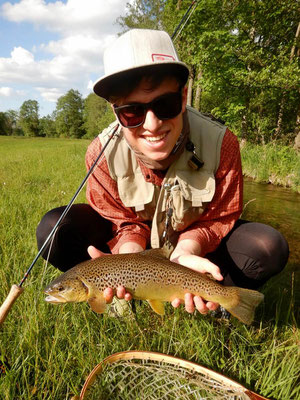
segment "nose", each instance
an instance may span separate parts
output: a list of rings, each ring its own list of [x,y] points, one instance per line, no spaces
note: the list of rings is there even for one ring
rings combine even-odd
[[[146,113],[145,120],[143,126],[144,129],[151,132],[155,132],[162,126],[163,122],[163,121],[158,118],[150,108]]]

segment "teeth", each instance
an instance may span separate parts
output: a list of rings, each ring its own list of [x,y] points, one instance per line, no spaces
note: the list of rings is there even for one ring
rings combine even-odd
[[[164,133],[158,136],[152,137],[145,137],[146,140],[150,142],[154,142],[158,141],[162,139],[166,136],[166,133]]]

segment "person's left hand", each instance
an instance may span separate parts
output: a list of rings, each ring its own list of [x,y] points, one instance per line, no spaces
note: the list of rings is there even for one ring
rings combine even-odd
[[[214,279],[219,281],[223,280],[219,267],[214,264],[207,259],[196,255],[190,254],[185,254],[179,256],[171,257],[171,261],[176,262],[200,273],[208,273],[212,275]],[[201,314],[206,314],[210,311],[216,310],[219,306],[219,304],[214,302],[206,302],[199,296],[195,296],[190,293],[186,293],[185,296],[184,301],[177,298],[172,301],[172,306],[176,308],[183,303],[185,304],[185,308],[188,313],[193,313],[196,308]]]

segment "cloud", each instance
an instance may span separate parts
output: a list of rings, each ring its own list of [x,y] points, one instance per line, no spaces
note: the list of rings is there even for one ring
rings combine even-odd
[[[92,90],[93,88],[93,82],[91,79],[88,83],[87,88],[88,89]]]
[[[104,34],[109,34],[112,30],[112,26],[118,16],[124,11],[127,1],[125,0],[109,0],[105,1],[101,0],[69,0],[65,3],[60,1],[52,2],[47,4],[44,0],[21,0],[20,2],[13,4],[9,2],[3,4],[2,9],[2,15],[9,20],[15,22],[29,22],[55,32],[59,32],[67,36],[83,30],[86,33],[94,34],[100,31]]]
[[[19,96],[23,96],[27,93],[23,90],[16,90],[11,87],[0,87],[0,97],[8,97]]]
[[[47,101],[56,103],[55,102],[59,99],[58,98],[65,94],[61,89],[57,88],[53,88],[37,87],[37,91],[40,92],[42,98]]]
[[[32,53],[21,47],[14,47],[13,51],[11,53],[11,61],[19,65],[26,65],[30,64],[34,62],[34,57]]]
[[[31,98],[39,97],[44,101],[54,103],[62,95],[72,88],[78,90],[85,96],[92,90],[92,82],[104,74],[102,61],[104,49],[114,40],[120,28],[115,23],[117,17],[123,14],[128,0],[74,0],[47,2],[43,0],[22,0],[14,3],[8,1],[1,6],[0,13],[4,18],[13,23],[28,23],[34,25],[35,30],[45,30],[56,33],[57,40],[51,40],[46,43],[39,42],[37,33],[37,41],[29,48],[18,46],[11,49],[10,56],[0,58],[0,71],[2,90],[0,94],[9,93],[5,88],[14,87],[14,94],[21,90],[26,91]]]
[[[13,93],[13,89],[9,87],[0,87],[0,96],[8,97],[12,95]]]

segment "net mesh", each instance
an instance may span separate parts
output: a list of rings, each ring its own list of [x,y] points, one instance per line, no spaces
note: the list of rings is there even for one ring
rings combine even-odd
[[[147,400],[176,400],[180,399],[184,400],[217,399],[249,400],[249,397],[242,391],[238,389],[230,387],[206,375],[183,367],[179,365],[172,365],[163,361],[141,360],[137,359],[128,361],[122,360],[112,364],[105,365],[103,370],[89,389],[88,398],[92,400],[101,400],[110,398],[114,399]]]

